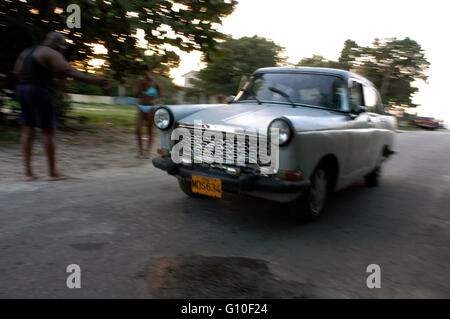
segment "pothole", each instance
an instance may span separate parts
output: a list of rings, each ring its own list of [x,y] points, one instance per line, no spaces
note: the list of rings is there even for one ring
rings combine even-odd
[[[267,262],[263,260],[238,257],[196,256],[189,256],[185,257],[167,257],[150,259],[144,271],[135,275],[135,280],[144,280],[149,290],[149,295],[153,298],[169,299],[174,298],[182,299],[187,298],[198,299],[202,298],[225,299],[229,298],[248,299],[273,299],[281,298],[285,299],[308,298],[349,298],[349,295],[334,289],[317,287],[312,285],[280,279],[270,272]]]

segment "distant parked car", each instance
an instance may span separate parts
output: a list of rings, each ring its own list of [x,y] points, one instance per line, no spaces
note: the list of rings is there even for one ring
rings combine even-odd
[[[287,209],[309,219],[314,219],[320,216],[330,193],[348,186],[363,176],[368,186],[378,186],[382,162],[393,154],[394,139],[397,123],[395,117],[384,114],[383,106],[378,91],[370,81],[354,73],[338,69],[289,67],[285,68],[264,68],[256,71],[235,97],[229,100],[230,104],[203,105],[163,106],[156,109],[154,122],[159,129],[162,156],[153,159],[153,165],[176,177],[183,192],[192,197],[211,196],[221,198],[223,192],[235,193],[287,203]],[[268,138],[270,128],[279,128],[279,169],[272,173],[265,172],[256,155],[252,156],[249,140],[257,133]],[[227,146],[223,148],[223,157],[230,155],[231,161],[222,161],[222,154],[203,162],[195,162],[191,154],[196,148],[204,151],[211,145],[201,138],[205,136],[235,134],[233,147]],[[174,146],[180,140],[176,130],[181,128],[188,132],[190,152],[178,163],[173,160]],[[195,133],[196,121],[201,121],[199,139]],[[240,147],[244,152],[243,156],[239,152]],[[235,161],[241,157],[242,161]]]
[[[419,117],[414,120],[413,119],[413,124],[419,127],[420,127],[433,130],[436,129],[438,129],[440,126],[440,122],[434,118],[432,117]]]

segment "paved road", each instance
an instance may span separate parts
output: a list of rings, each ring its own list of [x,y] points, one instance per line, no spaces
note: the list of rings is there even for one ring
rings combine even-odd
[[[398,154],[386,164],[381,188],[368,189],[359,183],[333,196],[326,215],[317,223],[295,224],[284,217],[278,204],[228,195],[223,201],[190,199],[179,190],[175,179],[149,165],[119,170],[103,170],[64,182],[0,183],[0,298],[26,297],[61,298],[83,297],[128,298],[152,297],[147,288],[136,279],[151,258],[186,256],[248,257],[267,261],[271,272],[279,278],[315,286],[335,289],[350,297],[407,297],[450,297],[450,218],[450,134],[446,132],[406,132],[398,134]],[[66,267],[70,264],[80,264],[82,271],[82,289],[66,288]],[[381,268],[381,289],[366,288],[366,266],[377,263]]]

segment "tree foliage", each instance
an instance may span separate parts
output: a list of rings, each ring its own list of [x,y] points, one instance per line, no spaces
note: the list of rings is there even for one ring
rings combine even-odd
[[[217,40],[224,36],[216,30],[222,19],[235,9],[236,1],[212,0],[151,0],[144,1],[108,0],[73,0],[69,1],[57,0],[12,0],[0,2],[0,44],[2,48],[0,55],[0,72],[9,73],[19,53],[24,49],[41,42],[49,31],[60,31],[66,33],[68,38],[73,44],[68,47],[67,58],[80,62],[82,66],[86,66],[89,60],[96,57],[91,43],[102,44],[109,52],[98,57],[107,60],[104,69],[108,70],[116,80],[122,81],[131,73],[136,71],[137,64],[146,58],[144,50],[149,50],[154,54],[149,59],[154,67],[161,67],[160,73],[167,73],[169,68],[179,64],[179,56],[175,53],[176,49],[186,51],[199,50],[205,53],[208,59],[210,50],[214,48]],[[69,29],[66,24],[66,19],[70,14],[65,10],[69,4],[78,4],[81,9],[81,29]],[[140,47],[136,35],[137,28],[144,30],[146,43]]]
[[[222,94],[231,95],[235,94],[239,86],[242,77],[251,75],[257,68],[275,66],[283,62],[285,59],[279,56],[284,49],[272,41],[260,37],[254,36],[252,37],[243,37],[239,39],[235,39],[229,38],[218,45],[218,49],[211,54],[207,67],[198,72],[198,80],[194,82],[195,88],[209,94]]]
[[[427,71],[429,64],[420,45],[415,41],[407,37],[401,41],[395,38],[381,40],[376,38],[371,46],[364,47],[360,46],[353,40],[346,40],[338,61],[330,61],[320,56],[314,54],[312,58],[304,58],[297,64],[302,66],[329,67],[343,69],[353,71],[366,77],[378,87],[384,103],[412,107],[418,106],[412,103],[412,96],[419,90],[411,84],[417,80],[427,81]]]
[[[368,78],[379,88],[384,101],[394,104],[415,107],[416,105],[412,103],[412,96],[419,90],[411,84],[416,80],[421,80],[426,81],[428,77],[425,72],[429,66],[429,62],[425,58],[424,53],[420,45],[415,41],[408,38],[401,40],[394,38],[381,41],[376,38],[371,47],[362,48],[354,55],[355,59],[354,68],[360,73]]]
[[[342,50],[341,51],[338,61],[339,65],[339,67],[346,70],[350,70],[355,62],[355,60],[358,55],[360,47],[359,47],[355,41],[349,39],[344,42],[344,46]]]
[[[323,56],[314,54],[311,58],[304,58],[296,65],[300,66],[317,67],[336,68],[340,68],[340,64],[337,62],[328,60],[323,57]]]

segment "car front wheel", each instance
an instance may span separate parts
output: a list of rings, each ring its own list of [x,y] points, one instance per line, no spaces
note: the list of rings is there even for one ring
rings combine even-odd
[[[311,186],[302,196],[299,200],[291,204],[291,216],[302,221],[309,221],[317,219],[322,215],[327,201],[330,189],[330,172],[326,165],[321,165],[316,169],[311,177]]]

